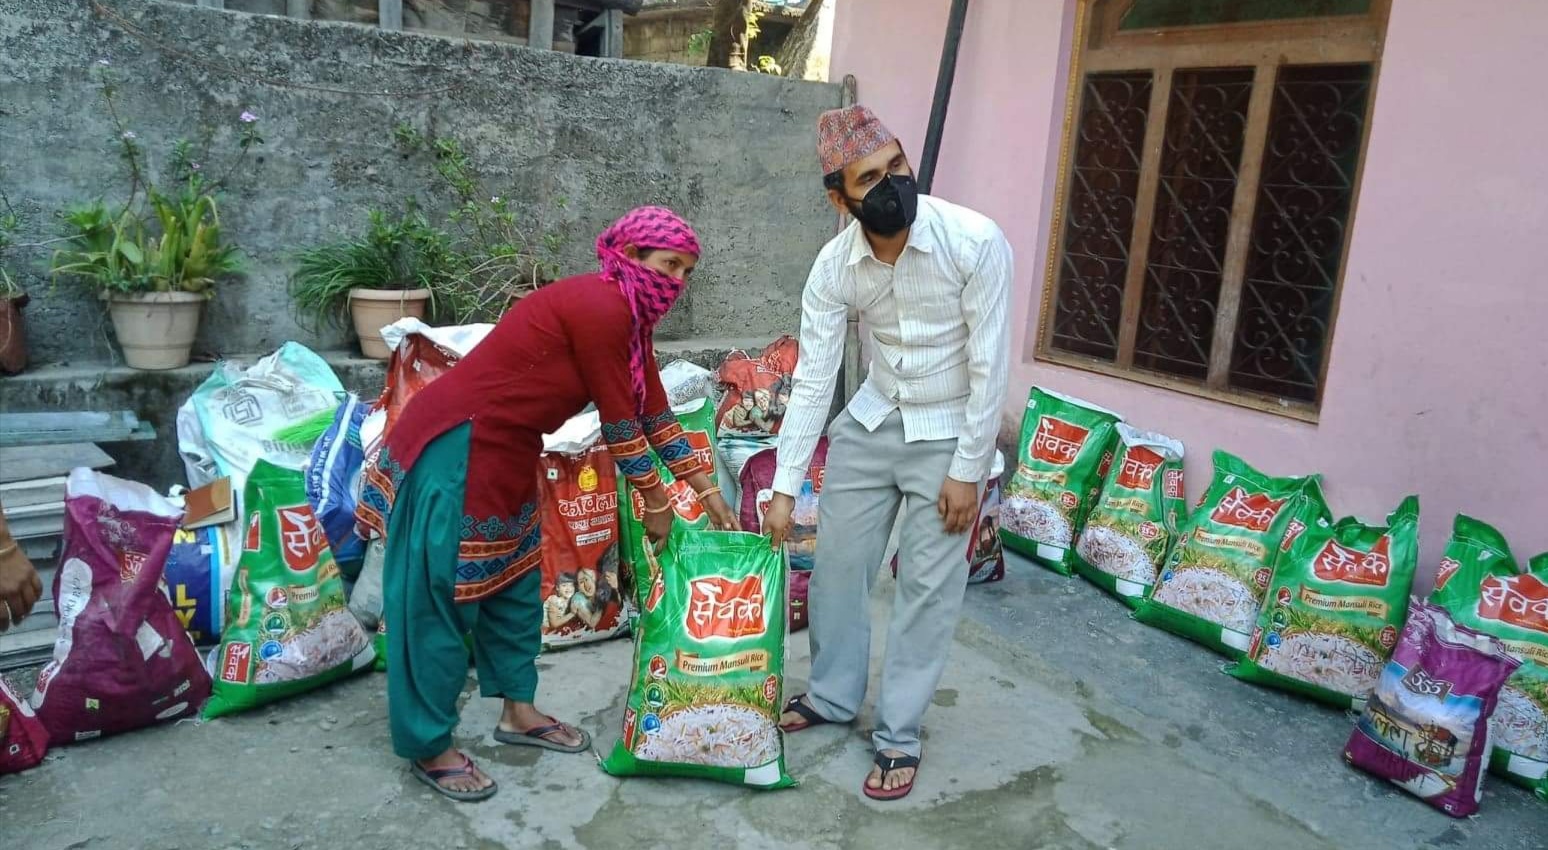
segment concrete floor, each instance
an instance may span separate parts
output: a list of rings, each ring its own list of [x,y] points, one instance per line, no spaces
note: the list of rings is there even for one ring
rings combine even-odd
[[[1315,848],[1541,850],[1548,832],[1548,806],[1496,780],[1488,784],[1482,817],[1460,823],[1345,767],[1339,755],[1351,723],[1345,715],[1228,679],[1207,652],[1131,622],[1122,608],[1089,586],[1015,561],[1004,584],[969,588],[969,610],[928,723],[925,762],[916,793],[903,803],[871,804],[857,793],[870,756],[863,732],[829,727],[790,737],[787,759],[802,787],[773,794],[682,780],[610,779],[592,758],[497,746],[490,736],[498,706],[475,698],[464,710],[461,741],[502,785],[500,796],[476,807],[451,804],[413,782],[389,751],[382,677],[369,676],[245,716],[163,728],[60,750],[35,772],[0,779],[0,829],[6,850],[298,848],[407,850],[411,848],[826,848],[955,847],[1311,850]],[[551,711],[577,721],[608,747],[620,725],[631,646],[616,642],[545,656],[541,702]],[[804,634],[791,641],[788,690],[799,691],[808,668]]]

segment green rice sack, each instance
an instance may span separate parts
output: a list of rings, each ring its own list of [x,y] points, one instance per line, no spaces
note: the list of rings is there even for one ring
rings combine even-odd
[[[1016,472],[1006,486],[1001,511],[1002,536],[1006,546],[1065,576],[1073,574],[1072,546],[1098,496],[1102,481],[1112,461],[1117,437],[1115,427],[1122,417],[1082,401],[1036,387],[1032,389],[1022,423]]]
[[[1332,524],[1321,518],[1294,539],[1274,569],[1265,604],[1259,614],[1246,656],[1226,669],[1238,679],[1282,688],[1343,709],[1362,710],[1392,653],[1407,615],[1410,593],[1418,565],[1419,498],[1410,495],[1386,520],[1386,527],[1366,525],[1351,516]]]
[[[346,605],[342,576],[306,495],[303,474],[259,460],[245,483],[243,503],[246,515],[245,541],[229,593],[220,646],[209,656],[214,691],[204,710],[205,719],[231,714],[303,693],[373,666],[374,654],[371,640]]]
[[[703,778],[767,789],[790,787],[795,784],[786,771],[778,722],[782,705],[786,579],[784,558],[765,537],[749,533],[696,530],[678,521],[658,562],[644,545],[646,565],[635,582],[639,613],[635,633],[634,673],[626,704],[622,735],[601,767],[614,776],[643,775]]]
[[[1183,480],[1184,449],[1180,442],[1162,435],[1139,431],[1121,422],[1116,427],[1119,440],[1117,459],[1108,470],[1099,498],[1078,538],[1072,560],[1076,572],[1133,608],[1138,607],[1149,593],[1187,511]]]
[[[1457,516],[1430,601],[1446,610],[1459,624],[1502,640],[1508,653],[1523,662],[1503,688],[1489,728],[1492,744],[1491,769],[1518,784],[1535,789],[1548,800],[1548,552],[1535,557],[1526,573],[1520,573],[1501,533],[1486,524],[1468,516]]]
[[[1227,452],[1215,451],[1212,484],[1186,522],[1150,596],[1136,611],[1136,619],[1195,641],[1228,656],[1237,657],[1247,650],[1277,556],[1293,539],[1319,519],[1329,515],[1320,487],[1320,477],[1269,478]]]
[[[644,569],[644,501],[624,476],[620,474],[617,478],[621,519],[619,560],[631,575]],[[715,410],[711,400],[699,398],[672,408],[701,463],[711,470],[710,479],[718,484],[715,445],[717,437]],[[703,529],[711,525],[708,514],[691,487],[685,482],[677,481],[666,467],[652,454],[659,474],[677,516],[694,528]]]

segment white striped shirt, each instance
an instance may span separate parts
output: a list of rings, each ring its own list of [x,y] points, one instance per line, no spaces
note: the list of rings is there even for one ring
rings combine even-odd
[[[817,257],[804,290],[799,359],[790,401],[782,424],[774,491],[789,495],[797,494],[824,426],[841,364],[849,309],[857,309],[871,336],[872,359],[868,378],[848,406],[848,413],[872,432],[895,410],[901,410],[907,442],[956,438],[957,446],[949,477],[966,483],[981,483],[989,476],[1008,379],[1008,304],[1013,252],[997,225],[984,215],[923,195],[903,253],[892,266],[879,262],[856,221],[828,243]]]

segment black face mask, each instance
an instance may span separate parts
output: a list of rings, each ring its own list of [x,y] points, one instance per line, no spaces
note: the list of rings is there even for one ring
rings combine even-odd
[[[911,226],[917,214],[917,186],[913,176],[904,174],[889,174],[873,187],[860,202],[856,202],[846,196],[845,201],[851,215],[859,221],[866,231],[881,237],[890,237]]]

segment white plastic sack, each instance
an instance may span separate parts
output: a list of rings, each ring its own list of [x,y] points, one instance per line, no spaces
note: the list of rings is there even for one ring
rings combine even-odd
[[[177,424],[179,447],[190,486],[196,488],[223,476],[231,476],[233,493],[242,493],[247,477],[260,458],[286,468],[303,469],[312,452],[312,442],[286,440],[285,431],[333,416],[346,391],[324,359],[297,342],[288,342],[246,370],[234,363],[223,362],[178,411]]]
[[[660,370],[661,381],[671,404],[675,406],[686,404],[696,399],[705,398],[718,403],[718,382],[713,372],[689,361],[677,360],[669,363]]]
[[[464,357],[494,329],[494,324],[482,323],[436,327],[427,324],[418,318],[405,317],[382,329],[382,338],[389,350],[396,350],[405,338],[414,334],[421,334],[438,345],[451,351],[459,357]]]

